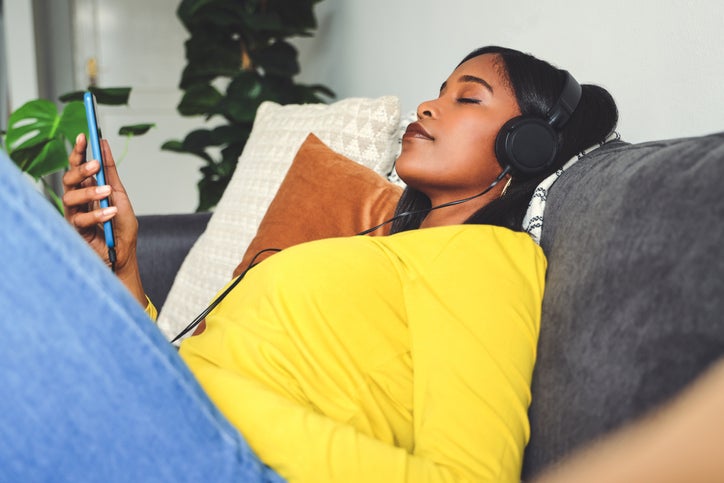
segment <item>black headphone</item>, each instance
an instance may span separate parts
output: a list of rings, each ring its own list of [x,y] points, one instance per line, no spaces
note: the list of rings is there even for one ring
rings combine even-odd
[[[495,154],[501,166],[509,171],[513,177],[531,178],[543,173],[550,169],[556,157],[558,149],[558,133],[568,121],[575,110],[581,98],[582,89],[580,85],[569,72],[563,71],[566,77],[563,89],[558,99],[548,112],[545,119],[529,115],[524,115],[513,118],[503,125],[496,138],[495,147]]]

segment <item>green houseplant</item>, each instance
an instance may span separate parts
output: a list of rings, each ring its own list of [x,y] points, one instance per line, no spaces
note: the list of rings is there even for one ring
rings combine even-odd
[[[204,116],[208,120],[219,115],[224,121],[212,129],[196,129],[186,135],[184,139],[167,141],[161,149],[197,155],[205,161],[201,169],[202,177],[198,184],[199,196],[198,212],[208,210],[217,204],[233,173],[238,159],[249,136],[257,108],[263,101],[273,101],[281,104],[325,102],[325,98],[334,98],[334,93],[323,85],[301,85],[292,79],[299,73],[298,51],[285,39],[296,36],[309,36],[317,26],[313,8],[320,0],[182,0],[177,10],[177,15],[191,36],[185,43],[187,63],[181,77],[180,86],[184,93],[177,109],[183,116]]]
[[[42,184],[57,209],[62,213],[62,201],[49,182],[47,176],[67,168],[69,151],[79,132],[88,135],[85,111],[82,100],[83,90],[62,95],[59,100],[66,104],[60,112],[55,103],[46,99],[31,100],[12,112],[8,120],[8,129],[4,136],[4,146],[10,157],[21,170]],[[99,104],[114,105],[127,105],[131,89],[126,87],[116,88],[104,88],[90,87]],[[145,134],[154,124],[139,124],[121,127],[119,134],[129,136]]]

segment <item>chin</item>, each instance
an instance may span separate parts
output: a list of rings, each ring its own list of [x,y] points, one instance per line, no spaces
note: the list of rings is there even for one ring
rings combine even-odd
[[[416,183],[415,182],[415,176],[410,176],[409,172],[405,171],[404,169],[400,170],[396,164],[395,166],[395,172],[400,179],[400,180],[404,182],[406,186],[414,187]]]
[[[395,163],[395,171],[401,180],[408,184],[413,183],[415,178],[416,178],[415,173],[416,171],[420,172],[420,166],[417,166],[417,170],[413,160],[407,159],[404,153],[398,157]]]

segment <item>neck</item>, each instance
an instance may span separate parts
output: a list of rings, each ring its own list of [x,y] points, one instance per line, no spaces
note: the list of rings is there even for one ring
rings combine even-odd
[[[433,210],[429,212],[421,224],[420,228],[426,228],[459,224],[463,223],[481,208],[500,196],[503,187],[496,187],[492,191],[484,195],[462,203]],[[435,207],[452,200],[431,199],[432,206]]]

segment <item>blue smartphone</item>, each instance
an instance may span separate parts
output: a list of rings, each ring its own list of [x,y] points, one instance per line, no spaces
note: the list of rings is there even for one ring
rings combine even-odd
[[[100,169],[96,176],[96,181],[99,186],[107,184],[104,169],[104,162],[100,142],[102,135],[98,122],[95,95],[91,92],[84,92],[84,102],[88,128],[89,132],[89,142],[93,159],[97,159],[100,164]],[[110,220],[103,223],[105,240],[108,250],[108,254],[112,269],[116,268],[115,267],[116,256],[115,251],[115,242],[112,223]],[[110,206],[109,198],[105,198],[99,201],[102,208],[106,208]]]

